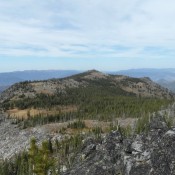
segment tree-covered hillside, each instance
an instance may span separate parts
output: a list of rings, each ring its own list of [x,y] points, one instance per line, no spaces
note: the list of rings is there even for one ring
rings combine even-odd
[[[96,144],[101,143],[105,135],[116,129],[122,136],[122,138],[132,137],[136,134],[147,133],[149,127],[149,123],[155,113],[166,108],[174,102],[174,94],[153,82],[148,78],[135,78],[119,75],[109,75],[93,70],[62,79],[54,79],[42,81],[30,81],[18,83],[12,86],[1,94],[0,100],[1,102],[1,110],[7,115],[6,120],[0,121],[6,125],[9,120],[8,127],[14,126],[15,130],[14,136],[18,131],[23,137],[28,133],[35,132],[37,127],[41,133],[44,125],[48,130],[48,135],[46,140],[42,140],[33,138],[26,149],[22,145],[21,150],[17,148],[16,154],[7,158],[10,160],[4,160],[0,161],[0,174],[5,175],[46,175],[50,174],[55,175],[63,174],[68,169],[72,168],[77,153],[81,151],[83,143],[89,137],[94,139]],[[171,121],[165,113],[164,119],[167,125],[171,127]],[[3,147],[8,147],[10,141],[6,142],[1,140]],[[84,161],[87,157],[83,154],[80,161]],[[5,134],[9,135],[7,130]],[[122,120],[125,122],[118,122]]]
[[[116,76],[105,74],[94,70],[92,71],[86,72],[62,79],[57,79],[39,82],[25,82],[14,85],[2,94],[2,108],[6,111],[15,109],[22,110],[28,110],[28,114],[24,121],[23,121],[24,117],[20,119],[16,116],[18,122],[26,122],[24,127],[37,125],[38,123],[43,124],[54,121],[58,122],[64,120],[64,121],[78,118],[83,119],[94,119],[110,121],[115,118],[124,117],[139,118],[143,113],[147,115],[155,111],[159,110],[161,106],[166,106],[173,100],[174,94],[154,83],[148,79],[141,79],[122,76]],[[30,109],[46,109],[49,111],[54,111],[54,114],[49,112],[44,114],[40,113],[36,115],[30,115]],[[61,109],[66,106],[75,106],[76,110],[64,113]]]

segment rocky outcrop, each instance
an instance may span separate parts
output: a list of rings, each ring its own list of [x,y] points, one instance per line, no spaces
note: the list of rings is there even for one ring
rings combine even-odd
[[[52,130],[46,125],[42,126],[38,126],[33,128],[29,128],[21,130],[17,125],[13,124],[12,125],[12,120],[8,119],[7,119],[5,115],[0,113],[0,160],[3,159],[9,159],[20,152],[26,149],[28,149],[30,143],[30,139],[33,137],[35,137],[37,141],[38,144],[42,144],[40,143],[44,140],[52,139],[55,140],[55,139],[60,140],[62,139],[62,135],[58,134],[53,134]]]
[[[152,119],[149,125],[149,130],[147,133],[133,136],[132,138],[124,138],[119,131],[114,131],[110,133],[100,140],[100,141],[90,138],[85,141],[81,151],[77,155],[73,165],[71,169],[64,173],[64,175],[77,175],[81,174],[88,175],[170,175],[175,174],[175,127],[169,128],[168,127],[165,120],[163,116],[157,116]]]

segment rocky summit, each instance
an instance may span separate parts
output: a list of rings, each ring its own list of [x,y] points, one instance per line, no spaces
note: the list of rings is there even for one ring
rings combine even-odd
[[[77,155],[76,160],[73,165],[71,169],[62,174],[65,175],[78,175],[82,174],[87,175],[171,175],[175,174],[175,127],[169,128],[166,121],[164,117],[157,115],[151,121],[149,125],[149,131],[144,134],[136,135],[131,138],[124,138],[120,131],[114,131],[110,133],[100,140],[89,138],[85,141],[81,151]]]

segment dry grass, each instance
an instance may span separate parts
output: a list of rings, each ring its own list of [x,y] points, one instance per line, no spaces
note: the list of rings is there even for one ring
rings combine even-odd
[[[55,107],[51,109],[32,109],[34,108],[30,109],[20,110],[16,108],[11,110],[8,110],[7,112],[9,117],[10,116],[12,118],[26,119],[30,116],[33,117],[37,115],[53,115],[61,113],[73,112],[77,111],[77,107],[75,106],[59,106]]]
[[[82,120],[85,122],[86,128],[81,129],[77,129],[67,128],[68,124],[71,123],[75,122],[77,120],[72,120],[74,121],[70,121],[61,123],[53,123],[45,125],[44,127],[52,133],[59,133],[63,128],[65,129],[64,133],[66,134],[73,135],[81,131],[81,132],[85,132],[85,133],[94,128],[98,127],[102,128],[102,129],[104,132],[107,131],[110,126],[110,122],[106,122],[95,120]]]
[[[95,120],[84,120],[85,124],[87,128],[92,128],[99,127],[103,129],[101,130],[107,130],[105,129],[109,128],[110,124],[110,122],[106,122]]]
[[[90,130],[97,127],[100,127],[104,133],[109,131],[110,126],[111,122],[106,122],[95,120],[82,120],[85,122],[86,128],[81,129],[77,129],[67,128],[68,124],[71,123],[75,122],[77,120],[74,120],[72,121],[60,123],[49,124],[45,125],[46,128],[53,133],[59,133],[64,127],[64,134],[74,135],[75,134],[81,132],[87,133]],[[118,120],[118,124],[123,127],[125,128],[129,126],[133,127],[136,121],[136,119],[130,118],[123,119],[121,118],[119,119]]]

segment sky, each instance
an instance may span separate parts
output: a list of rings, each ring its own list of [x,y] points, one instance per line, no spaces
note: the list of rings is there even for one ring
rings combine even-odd
[[[0,72],[4,72],[20,70],[38,70],[59,69],[63,70],[67,69],[86,70],[93,69],[113,71],[125,69],[148,68],[175,68],[175,0],[94,0],[43,0],[39,1],[33,0],[0,0]]]

